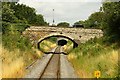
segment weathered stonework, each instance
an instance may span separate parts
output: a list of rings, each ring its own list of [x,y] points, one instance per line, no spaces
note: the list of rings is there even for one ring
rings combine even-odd
[[[77,28],[67,28],[53,27],[38,26],[31,26],[31,27],[26,29],[23,33],[23,35],[27,35],[31,40],[31,41],[36,42],[41,38],[43,38],[49,36],[51,33],[51,35],[58,34],[68,36],[72,38],[74,40],[78,42],[84,43],[85,42],[92,38],[97,37],[98,38],[103,36],[103,34],[102,30],[98,29],[91,29]]]

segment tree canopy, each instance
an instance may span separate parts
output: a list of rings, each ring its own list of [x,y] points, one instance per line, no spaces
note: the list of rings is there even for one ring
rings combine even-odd
[[[75,23],[76,25],[76,23],[79,24],[83,24],[85,28],[98,28],[103,30],[104,31],[104,35],[110,40],[112,41],[110,42],[115,42],[116,40],[119,41],[120,39],[120,2],[111,2],[107,0],[108,1],[104,0],[106,1],[102,3],[102,7],[100,7],[100,11],[99,12],[95,12],[90,15],[87,20],[83,21],[79,21]]]
[[[92,14],[91,14],[86,22],[86,26],[88,27],[92,27],[91,28],[93,27],[96,28],[100,28],[101,27],[101,23],[103,19],[103,12],[96,12]]]
[[[15,12],[12,8],[11,10],[11,6],[10,3],[2,3],[2,21],[9,22],[15,22],[19,19],[14,15],[15,13]]]
[[[104,29],[106,33],[107,36],[110,36],[110,41],[112,38],[112,41],[118,40],[119,42],[120,38],[120,2],[107,2],[103,3],[103,8],[104,18],[103,23]]]
[[[2,2],[2,21],[14,23],[29,23],[27,24],[42,26],[40,25],[44,26],[42,25],[47,25],[47,24],[44,20],[43,16],[40,14],[36,14],[36,10],[34,8],[27,6],[23,4],[20,4],[16,2],[11,2],[13,3],[7,2]]]
[[[74,23],[75,24],[79,24],[84,25],[85,28],[101,28],[99,29],[103,28],[101,26],[102,20],[103,22],[103,17],[104,13],[100,11],[101,12],[96,12],[91,14],[88,18],[88,19],[83,21],[81,20]]]
[[[59,27],[69,27],[70,24],[66,22],[61,22],[56,25]]]

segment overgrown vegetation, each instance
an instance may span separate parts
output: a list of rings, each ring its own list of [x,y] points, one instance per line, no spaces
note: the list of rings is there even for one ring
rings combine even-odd
[[[57,46],[55,42],[50,39],[54,39],[53,40],[56,38],[51,38],[43,41],[39,44],[40,48],[43,52],[51,52],[51,50],[55,48]]]
[[[94,71],[100,70],[99,71],[101,72],[101,76],[99,77],[104,78],[114,78],[120,76],[119,72],[118,74],[118,69],[120,68],[118,64],[118,54],[119,50],[117,45],[115,43],[111,45],[108,46],[107,44],[102,41],[104,41],[102,37],[101,39],[94,39],[87,42],[83,44],[82,44],[77,48],[72,51],[68,56],[68,61],[69,59],[72,63],[76,71],[81,78],[92,78],[96,77],[94,75]]]
[[[84,22],[85,21],[80,21],[80,23],[86,24],[84,23],[90,23],[90,25],[92,26],[90,26],[87,24],[86,27],[91,28],[99,28],[103,30],[104,34],[104,36],[102,38],[98,39],[97,38],[90,40],[87,42],[83,44],[80,44],[78,48],[74,49],[68,56],[68,58],[72,63],[76,70],[76,71],[80,77],[87,78],[94,78],[94,71],[98,70],[101,71],[101,78],[116,78],[120,77],[119,69],[120,69],[118,56],[120,51],[120,11],[119,6],[120,8],[120,2],[103,2],[103,7],[102,5],[101,10],[100,12],[96,12],[91,15],[88,19],[88,20]],[[91,25],[91,24],[95,24],[93,25]]]
[[[96,39],[96,38],[85,43],[86,44],[81,44],[78,48],[74,49],[68,56],[68,58],[72,63],[75,67],[76,71],[81,78],[84,77],[94,77],[94,71],[99,70],[101,71],[101,77],[103,78],[107,78],[120,77],[120,73],[118,72],[120,68],[118,62],[118,54],[120,51],[120,8],[120,2],[105,2],[102,7],[101,7],[99,12],[96,12],[92,14],[91,15],[88,19],[89,20],[81,21],[77,22],[81,24],[82,24],[87,28],[99,28],[103,30],[104,32],[104,37],[100,39]],[[35,25],[39,26],[48,25],[44,20],[43,16],[40,14],[36,14],[36,13],[35,9],[30,7],[23,4],[19,4],[18,2],[14,3],[4,2],[2,4],[2,23],[1,21],[3,27],[2,28],[2,49],[0,50],[4,51],[0,55],[3,59],[3,73],[2,77],[7,78],[14,78],[23,76],[25,68],[28,65],[33,61],[37,59],[42,54],[36,50],[32,45],[27,37],[22,36],[22,32],[30,25]],[[60,23],[59,26],[61,25],[62,26],[67,27],[70,25],[67,23]],[[46,46],[41,46],[45,49],[45,47],[49,44],[53,44],[50,42],[44,42],[45,45]],[[51,39],[52,41],[56,41],[56,39]],[[49,45],[50,48],[52,47]]]
[[[6,23],[7,22],[3,23],[3,27],[2,30],[3,28],[2,43],[2,53],[1,55],[3,59],[3,65],[2,63],[3,69],[3,73],[2,77],[5,78],[11,78],[22,77],[26,72],[25,68],[32,63],[32,62],[41,57],[41,52],[36,52],[38,51],[34,49],[28,38],[27,38],[23,36],[22,35],[22,31],[24,31],[27,26],[28,28],[28,25],[24,24],[18,24]]]
[[[2,2],[2,34],[2,54],[0,54],[0,56],[2,56],[3,61],[2,66],[3,68],[2,73],[2,77],[5,78],[19,78],[23,76],[26,72],[25,68],[32,63],[32,62],[41,57],[42,53],[34,48],[31,43],[29,39],[28,38],[23,36],[22,33],[23,31],[31,25],[45,25],[47,24],[44,20],[42,15],[38,14],[35,13],[35,9],[22,4],[17,3]],[[30,16],[27,15],[29,14]],[[0,72],[1,74],[1,70]]]

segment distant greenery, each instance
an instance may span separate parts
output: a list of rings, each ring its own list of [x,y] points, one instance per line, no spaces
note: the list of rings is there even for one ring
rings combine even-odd
[[[103,18],[104,13],[100,11],[101,12],[96,12],[91,14],[88,18],[88,19],[84,21],[80,21],[73,23],[76,24],[80,24],[84,25],[85,28],[97,28],[102,29],[102,26],[101,26],[104,16]]]
[[[56,43],[57,39],[57,37],[51,37],[47,39],[49,40],[49,41],[53,43]]]
[[[108,42],[113,43],[117,41],[118,43],[120,40],[120,8],[119,10],[120,6],[120,2],[103,2],[102,7],[100,7],[100,11],[98,12],[93,13],[89,16],[87,20],[83,21],[79,21],[74,23],[74,24],[78,23],[76,24],[83,24],[84,26],[84,28],[91,28],[102,29],[104,32],[104,36],[108,37],[105,39],[108,39]]]
[[[51,52],[52,48],[53,49],[57,46],[55,41],[51,40],[56,38],[48,38],[50,39],[46,39],[42,41],[39,45],[40,46],[40,50],[44,52]]]
[[[59,27],[69,27],[70,24],[66,22],[61,22],[56,25]]]
[[[48,25],[48,23],[44,21],[44,19],[42,15],[40,14],[36,14],[36,13],[35,9],[30,7],[23,4],[19,4],[18,2],[10,2],[12,3],[8,2],[2,2],[2,21],[14,23],[27,23],[33,25],[41,26],[46,25]]]

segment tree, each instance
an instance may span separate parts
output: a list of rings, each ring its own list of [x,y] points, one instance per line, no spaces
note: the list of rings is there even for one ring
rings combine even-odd
[[[37,14],[35,18],[35,19],[34,25],[43,26],[48,24],[44,21],[44,20],[43,16],[41,14]]]
[[[12,6],[12,8],[15,12],[15,15],[18,19],[23,21],[23,22],[27,21],[29,24],[33,24],[33,22],[35,22],[36,13],[35,9],[30,7],[23,4],[18,4],[20,3],[16,4],[15,6]]]
[[[104,16],[105,14],[104,18],[103,22],[105,22],[103,24],[105,27],[104,31],[106,32],[106,35],[110,37],[112,41],[116,41],[115,40],[119,41],[120,39],[120,8],[119,10],[120,6],[120,2],[105,2],[104,4],[103,2],[103,6]]]
[[[16,2],[11,3],[9,2],[4,2],[2,6],[3,10],[2,15],[2,20],[6,22],[9,22],[14,23],[12,22],[23,23],[28,24],[42,26],[40,25],[44,26],[42,25],[48,25],[48,23],[44,21],[44,19],[42,15],[40,14],[36,14],[36,13],[35,9],[30,7],[23,4],[20,4]]]
[[[69,27],[70,24],[66,22],[60,22],[62,23],[58,23],[57,26],[60,27]]]
[[[17,22],[18,18],[14,15],[15,11],[14,10],[9,7],[11,7],[10,3],[4,2],[2,4],[2,21],[11,22]]]
[[[82,24],[83,26],[84,22],[85,21],[80,20],[80,21],[73,23],[76,24]]]
[[[84,23],[85,27],[94,28],[102,28],[101,24],[103,20],[103,17],[104,13],[102,12],[96,12],[92,14],[91,14],[88,19],[89,20],[84,21],[86,22]]]

